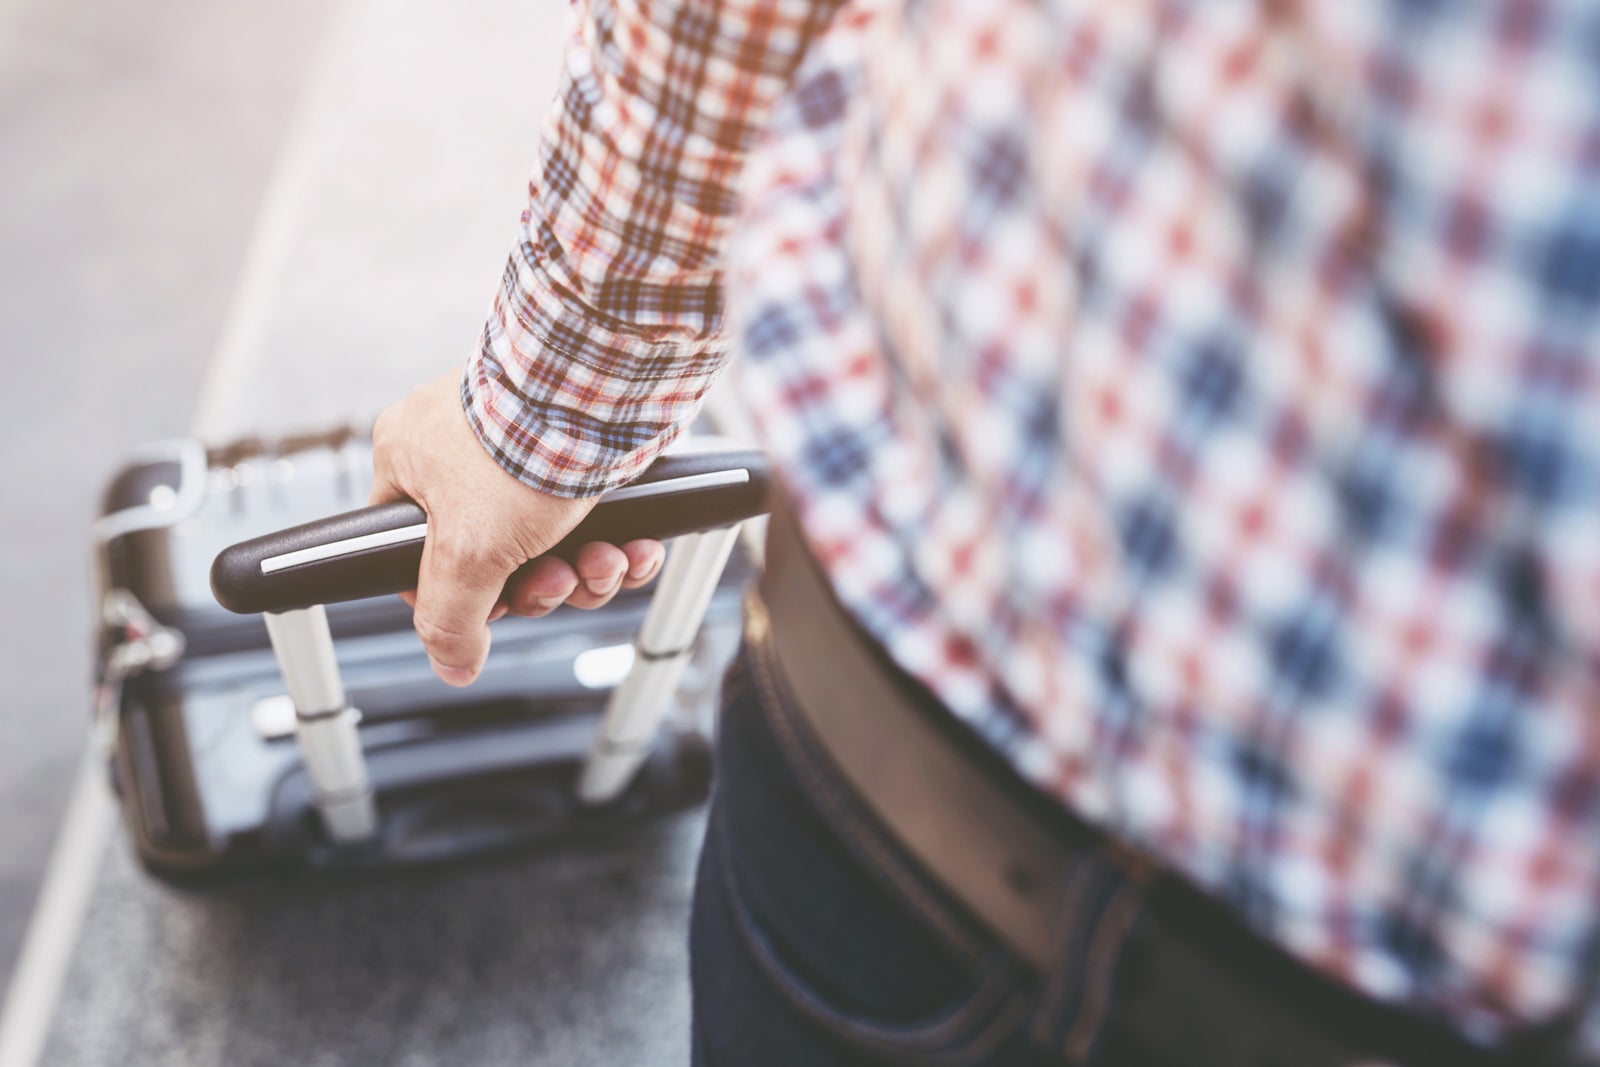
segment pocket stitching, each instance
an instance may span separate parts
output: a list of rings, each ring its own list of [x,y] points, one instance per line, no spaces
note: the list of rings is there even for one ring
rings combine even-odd
[[[831,1007],[825,998],[788,972],[749,911],[739,885],[724,825],[706,839],[714,851],[712,858],[739,939],[778,994],[790,1008],[829,1031],[832,1036],[878,1054],[917,1056],[917,1063],[962,1067],[979,1062],[1021,1027],[1027,1008],[1026,999],[1016,985],[1017,969],[1002,957],[992,960],[965,999],[922,1022],[898,1027],[852,1019]]]

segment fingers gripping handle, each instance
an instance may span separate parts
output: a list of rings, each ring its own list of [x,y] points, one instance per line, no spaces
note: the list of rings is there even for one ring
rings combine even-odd
[[[211,570],[212,589],[221,606],[238,613],[281,612],[322,604],[369,598],[416,588],[426,530],[426,513],[414,502],[400,501],[353,511],[239,543],[220,553]],[[670,453],[657,460],[637,481],[607,494],[579,526],[549,552],[570,560],[583,545],[597,540],[617,543],[646,538],[659,540],[729,526],[765,512],[770,477],[764,457],[756,449],[718,448]]]

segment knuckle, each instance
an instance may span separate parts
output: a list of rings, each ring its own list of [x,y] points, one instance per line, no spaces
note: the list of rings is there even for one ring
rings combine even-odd
[[[471,576],[488,573],[496,569],[499,562],[496,554],[488,544],[476,537],[456,534],[435,538],[434,549],[439,563],[448,570],[458,575]]]
[[[470,652],[476,641],[477,635],[464,632],[457,628],[446,624],[430,616],[419,613],[414,617],[414,627],[419,637],[427,648],[435,652]]]

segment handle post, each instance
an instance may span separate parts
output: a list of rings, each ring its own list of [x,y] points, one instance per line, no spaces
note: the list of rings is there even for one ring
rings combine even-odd
[[[322,605],[263,615],[278,664],[296,711],[296,735],[316,806],[331,840],[340,844],[354,844],[371,839],[377,832],[377,815],[357,728],[360,713],[349,705],[342,683],[325,609]]]
[[[578,795],[581,802],[595,806],[613,800],[625,790],[652,749],[658,729],[665,718],[693,651],[694,641],[738,537],[739,525],[683,536],[673,541],[637,640],[634,660],[627,676],[611,695],[602,724],[579,779]]]
[[[401,500],[336,515],[234,544],[217,555],[211,570],[212,588],[221,606],[241,614],[263,613],[296,711],[298,740],[317,806],[331,839],[344,844],[368,840],[378,833],[378,817],[358,734],[359,712],[347,704],[322,605],[414,589],[428,531],[426,512],[414,502]],[[621,795],[646,759],[690,659],[696,635],[735,544],[741,521],[765,513],[771,472],[761,452],[720,440],[688,442],[660,457],[632,483],[606,493],[581,524],[547,552],[571,560],[588,541],[621,543],[641,537],[673,541],[637,643],[630,673],[613,693],[578,788],[581,801],[598,805]]]

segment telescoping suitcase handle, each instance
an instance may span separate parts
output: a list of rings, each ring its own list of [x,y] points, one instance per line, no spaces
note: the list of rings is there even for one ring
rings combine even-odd
[[[213,563],[210,581],[219,603],[238,613],[262,613],[296,716],[296,734],[317,809],[331,841],[357,847],[382,836],[382,821],[369,781],[358,729],[360,715],[346,697],[323,604],[401,592],[415,587],[427,530],[425,513],[413,502],[399,502],[353,511],[239,543],[223,551]],[[592,540],[674,539],[636,643],[636,655],[628,675],[613,692],[576,787],[581,803],[601,806],[621,796],[650,752],[691,654],[695,637],[734,544],[741,521],[765,513],[770,477],[761,452],[702,439],[659,458],[638,480],[605,495],[585,520],[550,552],[567,557]]]
[[[213,564],[210,583],[221,606],[240,614],[274,613],[401,592],[415,588],[427,530],[425,512],[413,501],[397,501],[340,514],[242,542],[222,551]],[[630,484],[606,494],[592,512],[549,553],[570,560],[583,545],[597,540],[618,543],[644,538],[661,540],[734,525],[765,512],[769,480],[768,467],[761,451],[746,448],[712,447],[665,454]]]

